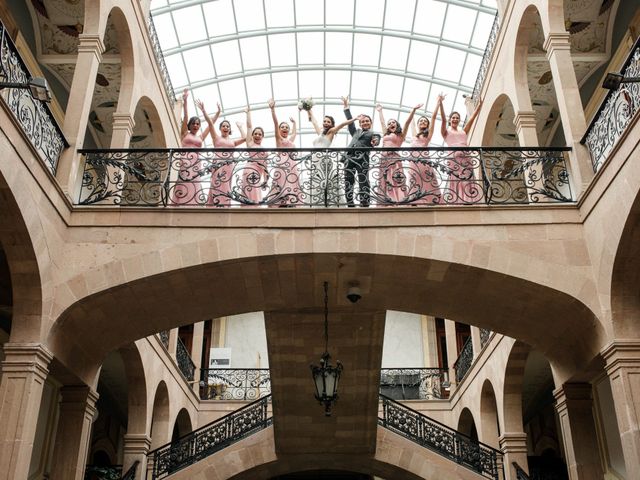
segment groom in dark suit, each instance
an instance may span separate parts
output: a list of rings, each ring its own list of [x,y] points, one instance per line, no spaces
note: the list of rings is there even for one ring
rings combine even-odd
[[[345,191],[347,203],[349,207],[354,207],[354,191],[355,183],[358,182],[360,205],[368,208],[370,200],[370,185],[368,176],[369,170],[369,151],[372,146],[373,131],[371,130],[372,124],[371,118],[366,115],[361,115],[359,121],[360,128],[356,129],[353,123],[348,126],[352,139],[348,146],[349,149],[355,149],[348,152],[343,156],[343,160],[345,169]],[[352,117],[349,107],[349,101],[348,97],[342,97],[345,116],[349,121]],[[367,148],[365,150],[355,150],[361,147]]]

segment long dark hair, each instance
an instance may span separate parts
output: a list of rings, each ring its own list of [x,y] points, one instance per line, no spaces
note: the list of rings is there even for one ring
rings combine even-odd
[[[393,121],[395,121],[397,127],[394,133],[398,135],[401,135],[402,133],[402,128],[398,121],[394,119]],[[387,135],[391,133],[387,125],[387,131],[386,129],[385,135]]]
[[[222,125],[226,123],[229,125],[229,135],[232,135],[231,125],[229,121],[225,119],[226,120],[222,120],[219,124],[219,129],[221,129]]]
[[[425,116],[423,115],[418,118],[418,122],[417,122],[419,125],[420,120],[425,119],[427,123],[427,129],[424,131],[418,130],[416,137],[420,137],[422,136],[427,137],[429,133],[430,124],[430,120]]]
[[[461,122],[462,120],[462,118],[459,112],[455,111],[452,111],[449,116],[448,119],[448,125],[451,125],[451,117],[456,114],[457,114],[460,119]]]
[[[324,118],[328,118],[331,122],[331,127],[323,129],[322,135],[326,135],[329,130],[334,127],[335,127],[335,118],[329,115],[325,115]]]
[[[200,121],[200,118],[197,116],[194,116],[190,117],[187,123],[187,129],[190,130],[190,128],[193,124],[194,122],[199,121]]]

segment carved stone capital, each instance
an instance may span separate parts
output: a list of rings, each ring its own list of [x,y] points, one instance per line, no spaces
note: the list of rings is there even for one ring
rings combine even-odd
[[[640,341],[633,339],[617,339],[612,342],[602,349],[601,354],[605,362],[605,367],[608,376],[622,368],[631,368],[640,370]]]
[[[132,135],[135,124],[134,118],[131,114],[127,113],[117,113],[117,112],[113,114],[113,120],[112,125],[113,131],[120,130],[124,130],[130,135]]]
[[[7,373],[18,374],[22,373],[27,374],[36,374],[43,382],[48,374],[48,366],[53,358],[53,354],[43,345],[38,343],[12,343],[10,342],[3,345],[3,349],[5,358],[2,364],[2,372]]]
[[[570,34],[567,32],[558,32],[554,33],[550,33],[545,40],[543,48],[547,53],[547,57],[550,61],[552,56],[556,51],[570,51],[571,47],[570,38]]]
[[[504,454],[514,453],[521,453],[526,455],[527,451],[527,434],[524,432],[505,432],[500,436],[499,441],[500,448]]]
[[[123,449],[125,454],[130,454],[134,455],[139,454],[145,455],[149,452],[151,445],[151,439],[148,435],[144,434],[124,434],[124,445]]]
[[[102,62],[102,55],[105,50],[105,47],[101,37],[95,34],[80,34],[79,36],[78,53],[92,53],[97,57],[98,62]]]
[[[513,121],[517,131],[528,128],[536,129],[536,113],[533,111],[519,111],[515,113]]]

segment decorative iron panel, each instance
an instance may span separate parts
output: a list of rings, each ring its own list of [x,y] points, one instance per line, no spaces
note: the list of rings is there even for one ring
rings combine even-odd
[[[189,381],[193,381],[195,377],[195,365],[192,360],[190,355],[187,350],[182,341],[178,338],[176,354],[176,359],[179,369],[185,378]]]
[[[382,418],[377,419],[380,425],[401,435],[416,443],[476,472],[489,479],[500,480],[503,473],[501,452],[481,443],[387,397],[380,395],[382,403]]]
[[[617,90],[610,90],[587,130],[581,141],[588,149],[590,153],[594,172],[598,171],[602,166],[636,114],[640,109],[640,83],[623,83]],[[626,77],[640,77],[640,38],[638,38],[621,70],[622,75]]]
[[[84,480],[122,480],[122,465],[102,466],[90,465],[86,465],[85,469]]]
[[[173,106],[175,102],[175,95],[170,77],[164,58],[153,19],[150,15],[147,22],[148,31],[151,44],[153,49],[156,62],[162,78],[167,96],[171,105]]]
[[[122,476],[121,480],[135,480],[136,476],[136,471],[139,463],[140,463],[137,459],[126,473]]]
[[[268,416],[268,403],[271,399],[270,395],[258,400],[187,435],[148,454],[149,459],[152,463],[152,480],[165,477],[199,461],[208,456],[270,425],[273,419]]]
[[[447,370],[436,368],[383,368],[381,370],[380,393],[397,400],[409,400],[418,399],[427,400],[444,398],[442,385],[447,379]]]
[[[269,369],[217,369],[202,370],[202,379],[200,393],[201,399],[206,400],[254,400],[269,395],[271,391],[270,374]]]
[[[163,331],[162,331],[158,334],[161,341],[165,348],[168,349],[169,347],[169,335],[170,337],[169,331],[165,331],[167,330]]]
[[[487,44],[480,66],[472,94],[472,98],[474,106],[475,107],[480,99],[480,93],[485,81],[486,76],[488,71],[489,65],[497,39],[500,26],[498,14],[496,13]]]
[[[456,382],[459,383],[465,376],[469,370],[473,362],[473,346],[470,336],[465,343],[458,357],[458,358],[454,364],[454,368],[456,377]]]
[[[479,329],[481,345],[483,348],[489,340],[490,337],[492,332],[491,330],[481,328]]]
[[[14,88],[8,87],[0,91],[0,96],[4,101],[27,137],[50,172],[55,175],[59,158],[62,151],[69,145],[46,103],[32,97],[28,89]],[[1,21],[0,23],[0,81],[26,84],[32,77],[27,67]]]
[[[424,206],[485,204],[528,204],[572,201],[565,156],[566,148],[525,149],[511,148],[387,148],[363,150],[343,149],[171,149],[159,150],[83,150],[86,161],[78,204],[109,204],[125,206],[217,207],[269,207]]]

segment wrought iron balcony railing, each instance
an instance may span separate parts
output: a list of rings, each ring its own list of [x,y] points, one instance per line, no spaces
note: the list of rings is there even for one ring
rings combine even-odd
[[[270,394],[205,426],[188,434],[173,442],[148,453],[148,457],[152,463],[152,480],[165,477],[177,471],[193,464],[233,443],[269,426],[272,422],[272,418],[268,414],[268,403],[271,399]]]
[[[47,104],[32,97],[28,89],[12,88],[8,87],[1,91],[0,96],[35,149],[49,171],[55,175],[59,158],[64,148],[68,147],[68,143]],[[9,35],[4,25],[0,22],[0,81],[16,83],[27,83],[32,77],[18,50]]]
[[[154,53],[156,62],[163,80],[164,85],[167,96],[171,105],[175,104],[175,95],[172,84],[164,58],[153,19],[150,15],[147,22],[147,25],[149,36]]]
[[[181,372],[187,381],[193,381],[195,377],[195,365],[182,341],[178,338],[176,354],[176,359],[178,367]]]
[[[490,60],[491,60],[499,32],[500,22],[498,14],[496,13],[487,44],[480,66],[472,95],[473,103],[475,107],[480,99],[480,93],[484,84],[489,67]]]
[[[201,400],[254,400],[269,395],[271,392],[270,373],[268,369],[251,368],[247,369],[214,369],[202,369],[200,394]]]
[[[436,368],[381,368],[380,393],[395,400],[413,400],[422,399],[426,400],[446,398],[446,393],[443,387],[443,383],[448,381],[448,374],[447,370]]]
[[[473,362],[473,346],[470,336],[465,343],[458,357],[458,358],[454,364],[454,368],[456,377],[456,382],[459,383],[465,376],[469,370]]]
[[[295,207],[390,206],[396,205],[415,206],[486,204],[518,204],[572,201],[565,156],[567,148],[520,149],[469,147],[465,148],[343,149],[195,149],[133,150],[82,150],[86,161],[78,205],[109,204],[125,206],[220,207],[244,206]]]
[[[609,91],[580,142],[588,148],[590,153],[594,172],[598,171],[608,158],[611,152],[630,124],[632,120],[640,109],[640,83],[622,83],[618,89]],[[635,43],[621,70],[622,75],[626,77],[640,77],[640,36]]]
[[[169,331],[165,331],[167,330],[159,332],[159,336],[160,340],[166,349],[170,348],[169,347],[169,338],[170,336]]]
[[[492,331],[487,329],[481,328],[479,330],[480,336],[481,348],[485,346],[489,340],[492,333]]]
[[[86,465],[85,469],[84,480],[122,480],[122,465],[102,466],[90,465]]]
[[[489,446],[477,441],[387,397],[380,395],[382,403],[382,417],[377,420],[380,425],[401,435],[416,443],[437,453],[489,479],[500,480],[504,477],[502,453]]]

